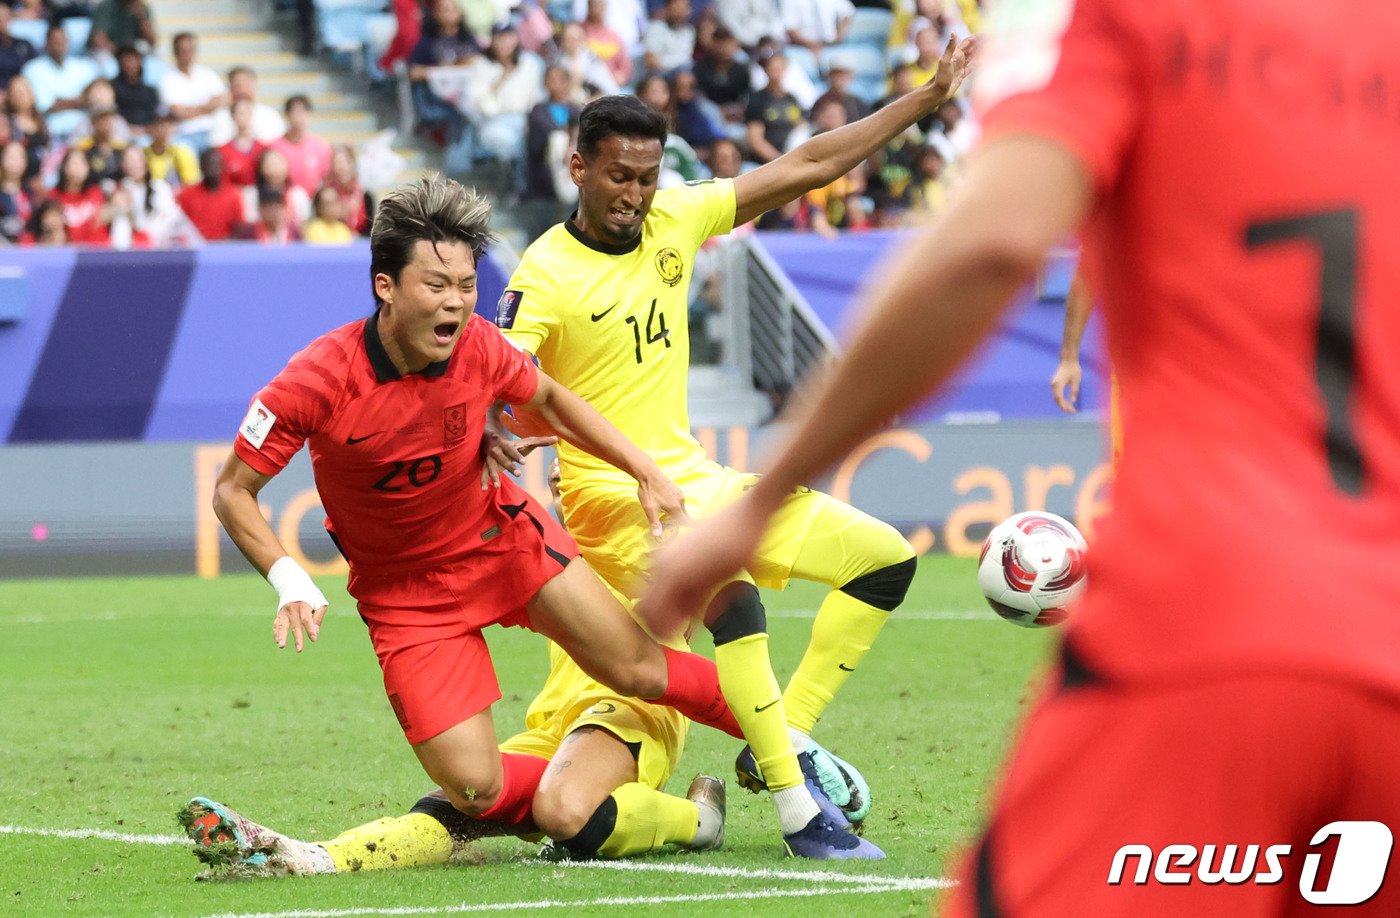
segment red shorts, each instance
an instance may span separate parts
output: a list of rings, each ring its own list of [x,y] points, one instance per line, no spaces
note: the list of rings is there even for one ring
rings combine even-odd
[[[492,624],[529,627],[526,606],[546,582],[560,573],[579,552],[571,537],[538,503],[522,496],[526,503],[501,525],[501,532],[466,559],[455,563],[411,573],[351,574],[349,588],[367,625],[382,670],[388,699],[410,743],[418,744],[483,711],[502,696],[481,629]]]
[[[1384,879],[1377,894],[1347,914],[1400,915],[1400,877],[1387,877],[1400,867],[1366,866],[1362,849],[1378,847],[1366,828],[1345,827],[1329,842],[1312,843],[1321,828],[1338,821],[1380,823],[1400,831],[1400,699],[1336,678],[1254,673],[1207,681],[1129,688],[1102,683],[1071,665],[1071,678],[1048,692],[1028,721],[1008,763],[987,830],[960,870],[960,885],[946,898],[945,916],[1144,918],[1191,916],[1280,916],[1315,912],[1302,892],[1339,894]],[[1228,845],[1235,845],[1235,878],[1218,879]],[[1271,883],[1268,848],[1287,845],[1273,853],[1283,876]],[[1311,854],[1315,869],[1310,880],[1305,869]],[[1123,845],[1145,846],[1122,854]],[[1255,864],[1246,870],[1253,844]]]

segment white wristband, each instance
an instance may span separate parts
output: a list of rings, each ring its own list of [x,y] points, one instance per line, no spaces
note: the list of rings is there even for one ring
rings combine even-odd
[[[290,603],[297,602],[306,602],[313,611],[328,605],[327,600],[306,571],[290,556],[283,556],[274,563],[268,571],[266,579],[278,594],[278,611]]]

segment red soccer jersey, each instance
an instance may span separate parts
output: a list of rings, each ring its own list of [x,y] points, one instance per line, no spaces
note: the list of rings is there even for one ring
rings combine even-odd
[[[1096,204],[1084,236],[1089,280],[1105,306],[1109,349],[1121,386],[1124,445],[1111,514],[1100,529],[1091,553],[1090,586],[1068,636],[1087,660],[1113,675],[1148,677],[1282,667],[1356,676],[1400,691],[1400,312],[1400,202],[1390,177],[1400,157],[1400,5],[1352,0],[1063,0],[1034,4],[1007,0],[1004,31],[990,44],[977,79],[988,141],[1022,132],[1046,137],[1075,153],[1096,185]]]
[[[491,530],[510,520],[502,506],[523,501],[525,495],[508,479],[497,489],[482,491],[480,444],[486,410],[496,399],[519,405],[534,396],[538,376],[530,357],[510,344],[492,324],[472,315],[450,358],[416,373],[401,377],[386,353],[377,330],[376,315],[324,334],[298,353],[256,397],[235,441],[236,454],[256,471],[274,476],[308,440],[316,484],[327,514],[327,525],[355,573],[386,573],[433,567],[463,560],[492,537]]]

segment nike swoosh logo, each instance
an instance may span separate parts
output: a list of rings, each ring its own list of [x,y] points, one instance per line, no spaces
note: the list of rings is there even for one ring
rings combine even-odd
[[[764,706],[754,706],[755,713],[760,713],[777,704],[780,699],[776,699]]]
[[[347,436],[345,443],[348,445],[355,445],[378,435],[379,431],[360,437]]]
[[[605,715],[613,713],[617,710],[614,704],[608,703],[601,703],[588,710],[588,713],[598,715]]]
[[[614,305],[601,313],[591,314],[591,320],[594,322],[598,322],[619,305],[619,303],[615,303]]]
[[[848,667],[843,663],[838,665],[838,669],[848,672],[855,672],[854,668]]]

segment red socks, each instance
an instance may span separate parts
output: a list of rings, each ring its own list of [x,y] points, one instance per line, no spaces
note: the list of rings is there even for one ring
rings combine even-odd
[[[713,727],[739,739],[744,739],[743,733],[721,692],[716,665],[711,660],[693,653],[679,651],[663,646],[668,671],[666,690],[659,698],[647,700],[652,703],[672,707],[693,721]]]
[[[535,756],[501,752],[503,776],[501,793],[493,806],[477,818],[483,821],[495,821],[511,826],[511,835],[520,831],[531,832],[536,830],[532,817],[532,801],[549,760]]]

